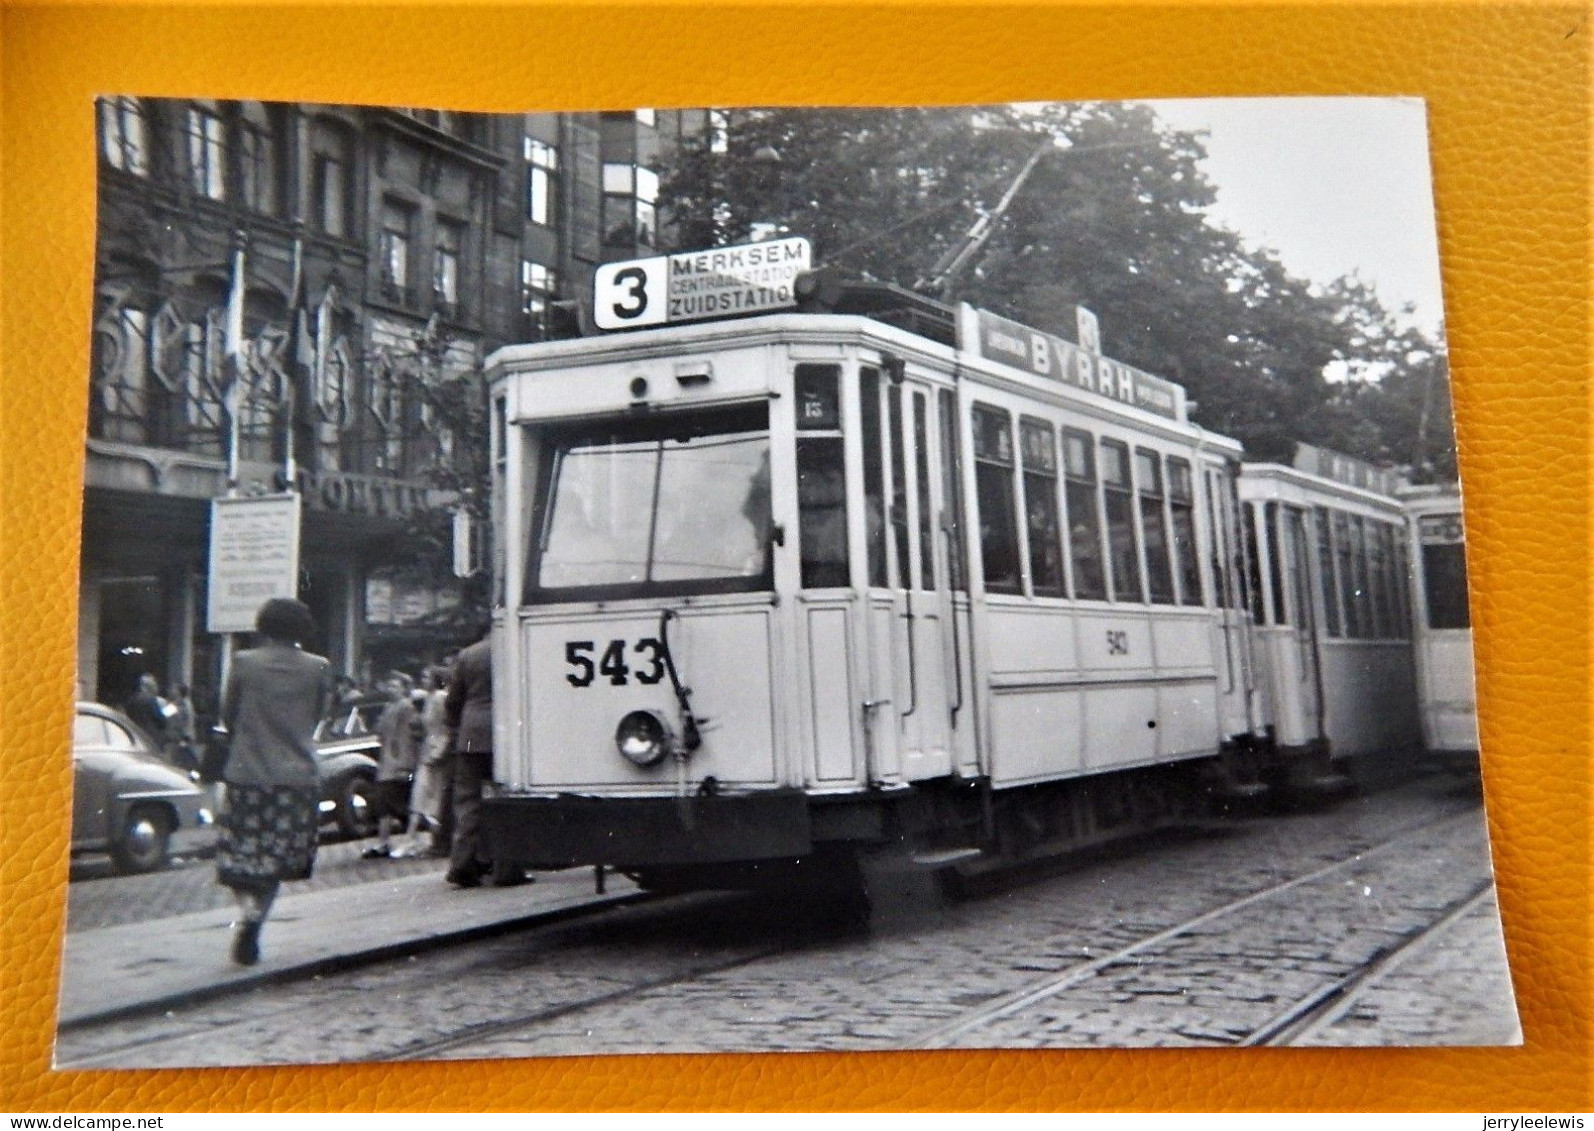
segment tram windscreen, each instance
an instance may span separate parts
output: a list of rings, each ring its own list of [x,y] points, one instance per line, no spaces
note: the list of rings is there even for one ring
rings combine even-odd
[[[552,437],[547,453],[542,532],[529,575],[528,601],[746,591],[770,587],[770,452],[766,407],[754,408],[619,424],[604,430]]]

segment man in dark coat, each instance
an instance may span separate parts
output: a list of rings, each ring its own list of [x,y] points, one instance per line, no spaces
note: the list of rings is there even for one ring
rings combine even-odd
[[[522,881],[524,875],[503,862],[495,870],[482,843],[480,816],[483,786],[492,776],[493,723],[491,653],[489,640],[485,638],[459,652],[445,702],[445,719],[454,736],[453,816],[454,830],[447,881],[461,887],[475,887],[491,872],[499,885]]]

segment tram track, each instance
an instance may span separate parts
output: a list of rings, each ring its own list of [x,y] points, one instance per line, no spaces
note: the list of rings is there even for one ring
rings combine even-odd
[[[1449,904],[1439,918],[1408,935],[1381,953],[1368,964],[1300,999],[1292,1006],[1235,1044],[1240,1047],[1287,1046],[1302,1043],[1304,1039],[1331,1028],[1375,987],[1413,956],[1492,897],[1494,884],[1491,879],[1478,884],[1470,894]]]
[[[723,893],[706,904],[703,896],[638,898],[622,906],[568,914],[558,923],[535,926],[485,960],[461,954],[459,976],[471,970],[495,970],[505,979],[527,959],[556,976],[552,981],[538,977],[541,999],[533,1003],[503,996],[484,1007],[450,1025],[442,1013],[419,1014],[427,1031],[393,1032],[378,1046],[340,1053],[339,1060],[388,1062],[467,1055],[525,1055],[584,1015],[593,1029],[694,994],[728,974],[714,994],[736,993],[732,983],[780,983],[784,961],[843,942],[833,917],[821,915],[797,931],[754,928],[713,956],[680,947],[665,966],[603,968],[609,956],[643,938],[657,945],[661,932],[685,931],[680,941],[719,940],[752,920],[736,898]],[[1423,858],[1444,846],[1451,827],[1477,817],[1471,809],[1395,824],[1299,863],[1300,874],[1255,890],[1212,890],[1208,908],[1170,925],[1152,920],[1148,932],[1084,963],[1045,976],[915,1033],[910,1028],[893,1041],[893,1047],[1004,1046],[1004,1035],[1031,1023],[1050,1004],[1054,1013],[1071,1013],[1077,1004],[1068,991],[1097,992],[1092,980],[1131,979],[1140,963],[1152,978],[1183,961],[1179,949],[1201,933],[1217,939],[1237,914],[1288,921],[1302,908],[1322,903],[1322,893],[1380,883],[1373,867],[1365,877],[1351,876],[1357,865],[1383,860],[1382,866]],[[1232,1029],[1196,1042],[1212,1045],[1288,1044],[1329,1028],[1386,975],[1488,896],[1492,884],[1460,876],[1432,901],[1445,904],[1420,930],[1385,931],[1382,948],[1353,968],[1331,973],[1314,967],[1317,983],[1304,993],[1298,983],[1278,988],[1288,1005],[1235,1000]],[[298,1001],[281,1006],[261,997],[225,1017],[180,1014],[152,1019],[140,1037],[94,1048],[58,1061],[58,1069],[84,1069],[126,1063],[134,1051],[149,1064],[181,1063],[181,1042],[206,1042],[262,1026],[287,1029],[301,1012],[327,1008],[327,998],[301,991]],[[376,984],[403,986],[377,962],[348,963],[337,972],[354,974],[367,967],[381,983],[328,984],[328,989],[367,998]],[[1372,901],[1330,905],[1324,916],[1358,930],[1378,930],[1360,922]],[[1283,957],[1313,926],[1306,922],[1271,944]],[[1178,1024],[1147,1031],[1151,1043],[1183,1040]],[[1380,884],[1380,896],[1405,905],[1404,887]],[[712,907],[726,930],[704,928],[701,914]],[[1287,916],[1270,909],[1269,901],[1287,901]],[[570,972],[573,955],[584,972],[559,979]],[[1465,881],[1469,891],[1458,899],[1453,890]],[[613,928],[604,926],[604,915],[616,915]]]
[[[1006,998],[995,1007],[970,1014],[916,1042],[907,1042],[907,1047],[948,1047],[937,1036],[951,1037],[979,1026],[992,1018],[1014,1014],[1144,950],[1240,910],[1314,882],[1398,847],[1411,837],[1466,818],[1466,814],[1453,814],[1408,826],[1375,845],[1357,850],[1350,856],[1223,905],[1055,978]],[[515,1016],[477,1023],[457,1031],[387,1051],[369,1059],[380,1062],[421,1059],[489,1043],[541,1025],[775,959],[791,957],[816,944],[813,940],[803,940],[713,962],[703,963],[663,976],[637,981],[588,998],[540,1008]],[[1375,976],[1374,968],[1361,968],[1288,1010],[1273,1028],[1280,1037],[1292,1033],[1329,1010]],[[1481,885],[1429,929],[1436,930],[1467,912],[1492,890],[1492,880]],[[1427,935],[1426,931],[1407,938],[1387,955],[1389,961]],[[1235,1044],[1265,1043],[1246,1040]]]
[[[1470,819],[1470,814],[1456,813],[1408,826],[1376,844],[1314,870],[1222,904],[1158,932],[961,1013],[925,1031],[905,1046],[931,1049],[961,1047],[960,1039],[1007,1019],[1017,1017],[1109,973],[1150,959],[1157,951],[1249,909],[1330,878],[1408,843],[1413,837]],[[1240,1046],[1287,1043],[1324,1019],[1342,1003],[1349,1009],[1351,996],[1383,975],[1400,956],[1469,912],[1494,889],[1492,877],[1486,877],[1459,899],[1448,902],[1436,918],[1389,945],[1371,961],[1316,988],[1267,1020],[1224,1043]]]

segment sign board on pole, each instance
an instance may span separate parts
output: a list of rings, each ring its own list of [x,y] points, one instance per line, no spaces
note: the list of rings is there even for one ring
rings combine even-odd
[[[260,606],[269,598],[297,597],[300,529],[300,496],[294,493],[253,497],[227,497],[212,499],[208,583],[208,630],[213,633],[252,632]]]
[[[600,265],[594,278],[594,322],[604,330],[627,329],[795,307],[794,283],[798,274],[811,268],[811,246],[805,237],[792,238]]]

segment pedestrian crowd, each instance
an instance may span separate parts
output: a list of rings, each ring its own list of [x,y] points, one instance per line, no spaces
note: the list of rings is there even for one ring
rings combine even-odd
[[[233,891],[239,907],[232,943],[232,960],[246,966],[260,961],[260,935],[282,882],[311,877],[319,834],[319,767],[315,742],[324,723],[352,734],[370,697],[351,677],[333,674],[329,661],[304,649],[316,630],[308,607],[295,600],[273,599],[262,606],[255,623],[260,645],[231,657],[213,742],[201,746],[190,688],[178,684],[166,698],[153,674],[144,674],[124,710],[171,762],[196,777],[225,787],[217,852],[218,881]],[[426,855],[448,856],[447,882],[459,889],[479,887],[488,878],[498,887],[531,881],[522,869],[488,859],[481,834],[482,789],[492,776],[492,681],[490,647],[486,638],[463,649],[452,663],[427,667],[418,683],[405,673],[393,671],[378,686],[384,704],[373,729],[380,742],[376,780],[369,797],[377,823],[377,841],[361,854],[367,860]]]

